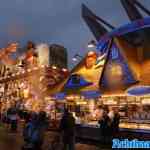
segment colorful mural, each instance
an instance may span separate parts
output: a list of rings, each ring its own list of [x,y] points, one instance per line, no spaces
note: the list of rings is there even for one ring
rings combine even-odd
[[[127,61],[126,62],[125,58],[121,53],[119,49],[115,43],[113,41],[113,43],[111,47],[107,52],[107,58],[106,63],[104,67],[103,74],[101,77],[100,84],[100,88],[108,89],[112,89],[119,88],[123,86],[126,86],[137,82],[137,81],[134,77],[130,68]]]
[[[65,86],[65,90],[73,89],[81,91],[89,91],[98,90],[99,88],[99,80],[101,75],[102,69],[104,65],[106,59],[106,55],[105,54],[101,55],[100,54],[95,52],[96,51],[89,51],[83,60],[76,66],[72,72],[71,76],[70,77],[66,83]]]

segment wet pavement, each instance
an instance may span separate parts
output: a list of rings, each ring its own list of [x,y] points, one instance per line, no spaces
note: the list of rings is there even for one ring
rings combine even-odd
[[[20,131],[16,133],[12,133],[7,130],[7,128],[2,125],[0,125],[0,150],[21,150],[22,144],[23,146],[23,141],[22,137],[21,130]],[[48,148],[50,145],[50,144],[55,136],[55,133],[49,132],[48,131],[45,138],[45,141],[44,145],[43,150],[48,150]],[[102,149],[92,145],[83,144],[77,143],[76,146],[76,150],[98,150]]]

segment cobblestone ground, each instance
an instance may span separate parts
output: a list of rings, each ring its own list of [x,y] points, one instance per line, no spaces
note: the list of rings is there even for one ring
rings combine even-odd
[[[0,150],[21,150],[22,144],[23,146],[23,141],[21,133],[21,131],[20,131],[16,133],[10,133],[7,129],[7,128],[1,125],[0,126]],[[54,134],[56,133],[48,132],[47,132],[44,145],[43,150],[48,150],[48,148],[53,139],[55,135]],[[85,144],[83,144],[77,143],[76,146],[76,150],[99,150],[101,149],[94,146]]]

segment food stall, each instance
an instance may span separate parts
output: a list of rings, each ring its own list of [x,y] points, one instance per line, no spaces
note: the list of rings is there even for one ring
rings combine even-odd
[[[129,93],[130,87],[126,90],[122,90],[121,92],[115,92],[117,93],[112,92],[106,93],[101,94],[100,90],[96,89],[96,90],[92,88],[92,91],[90,88],[92,85],[85,86],[81,88],[80,89],[81,84],[78,84],[84,79],[79,76],[79,80],[76,84],[76,85],[69,83],[70,81],[68,80],[69,85],[72,85],[65,91],[69,93],[65,98],[66,100],[66,104],[71,112],[73,112],[74,117],[76,118],[77,130],[77,137],[80,138],[85,138],[89,139],[98,140],[100,139],[100,134],[98,120],[99,120],[98,111],[99,106],[108,106],[108,108],[113,108],[118,110],[121,117],[119,126],[120,128],[120,133],[122,137],[126,137],[130,135],[129,133],[133,133],[131,134],[133,138],[139,138],[139,134],[141,138],[149,138],[150,128],[150,114],[149,110],[150,106],[150,95],[147,93],[140,93],[140,95],[131,94]]]
[[[98,112],[99,114],[99,106],[108,106],[108,108],[115,108],[119,110],[119,113],[121,117],[120,124],[119,123],[120,131],[120,136],[124,137],[129,136],[129,133],[132,133],[132,138],[149,138],[150,128],[150,111],[149,113],[150,105],[150,97],[148,96],[140,96],[142,97],[123,95],[115,95],[113,96],[103,95],[96,98],[88,98],[80,95],[73,95],[69,96],[66,96],[63,106],[68,108],[73,114],[75,118],[78,132],[76,134],[77,138],[81,138],[93,140],[99,140],[100,138],[100,133],[98,121],[99,119]]]
[[[1,91],[0,92],[2,104],[2,109],[6,110],[6,109],[10,107],[12,103],[22,103],[24,107],[25,110],[38,112],[41,110],[43,110],[49,113],[48,109],[53,99],[50,97],[49,90],[51,90],[51,93],[55,93],[58,89],[57,88],[60,82],[66,77],[68,73],[65,69],[65,71],[59,68],[55,69],[54,70],[52,66],[36,66],[26,69],[25,69],[20,72],[19,73],[20,69],[15,73],[16,72],[11,72],[11,74],[0,78],[0,87]],[[49,98],[51,99],[49,101],[48,97]],[[61,75],[61,76],[58,75],[62,74]],[[55,75],[55,80],[54,78]]]
[[[141,69],[141,63],[139,61],[135,60],[136,56],[134,57],[130,55],[131,47],[127,46],[126,42],[123,44],[118,38],[114,38],[110,46],[106,47],[105,52],[102,52],[101,46],[99,50],[100,54],[93,51],[88,52],[86,56],[73,70],[69,79],[68,80],[64,89],[66,92],[71,91],[72,95],[78,92],[81,98],[84,102],[81,108],[85,108],[81,110],[86,113],[86,114],[78,129],[78,137],[88,137],[94,139],[99,139],[99,135],[97,135],[99,129],[98,120],[94,115],[89,116],[89,108],[87,112],[87,107],[90,100],[87,98],[82,98],[82,92],[87,91],[96,90],[100,92],[101,94],[95,101],[94,105],[94,109],[101,105],[106,105],[109,107],[113,107],[119,110],[121,118],[119,127],[121,132],[119,133],[127,133],[132,132],[132,137],[139,137],[135,135],[146,134],[150,133],[149,114],[149,101],[150,95],[149,97],[150,90],[148,90],[150,84],[149,79],[149,68],[148,70],[150,64],[148,60],[142,65],[148,69],[145,69],[144,73]],[[136,88],[136,86],[148,86],[145,91],[149,91],[145,93],[137,90],[137,95],[129,92],[130,88]],[[135,66],[140,66],[139,69]],[[91,113],[94,114],[95,110]],[[90,133],[89,135],[86,134]],[[147,135],[144,136],[147,137]]]
[[[131,135],[128,133],[132,133],[131,136],[131,138],[141,138],[139,139],[145,138],[143,139],[149,138],[150,128],[150,111],[149,113],[150,105],[150,97],[148,96],[143,96],[139,97],[133,96],[118,96],[114,95],[116,96],[103,96],[98,99],[95,104],[95,107],[96,109],[97,107],[96,106],[105,105],[107,105],[109,109],[111,107],[118,109],[121,117],[120,124],[119,123],[120,130],[120,134],[123,138],[124,137]],[[80,136],[79,137],[97,140],[99,139],[100,134],[98,121],[96,117],[92,115],[92,117],[88,117],[82,122],[78,128],[78,133],[76,134]],[[93,114],[95,111],[92,112],[92,113]]]

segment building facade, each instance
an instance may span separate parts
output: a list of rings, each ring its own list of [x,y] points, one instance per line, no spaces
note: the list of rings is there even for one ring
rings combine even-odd
[[[52,44],[51,46],[50,44],[49,50],[50,48],[49,55],[49,63],[51,66],[55,66],[59,68],[67,68],[68,66],[67,62],[68,64],[67,55],[67,49],[62,46],[56,44]]]
[[[47,44],[41,43],[43,44],[38,44],[36,48],[37,53],[38,55],[38,59],[39,65],[43,65],[54,66],[60,68],[67,68],[67,52],[66,48],[65,48],[62,46],[55,44],[50,45],[50,46]]]

